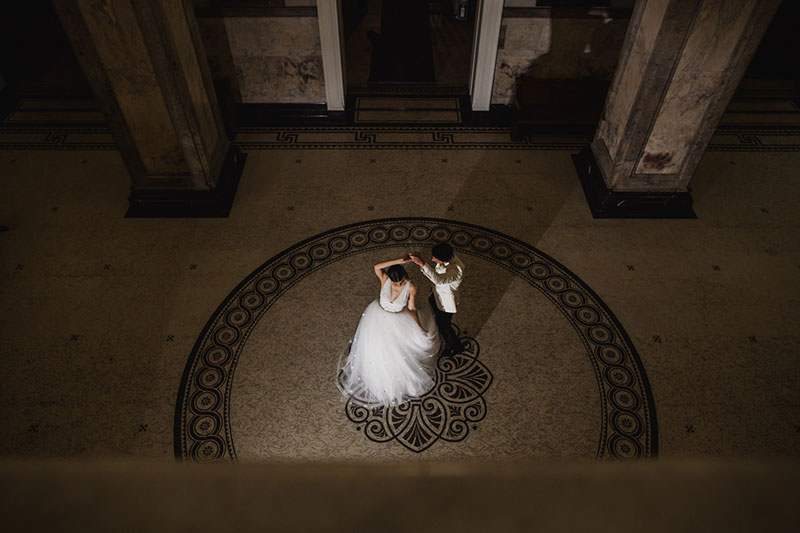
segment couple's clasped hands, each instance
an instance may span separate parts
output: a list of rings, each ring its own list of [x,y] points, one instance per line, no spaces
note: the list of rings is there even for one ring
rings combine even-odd
[[[408,252],[403,257],[404,262],[412,262],[420,267],[424,267],[424,261],[422,260],[419,252]]]

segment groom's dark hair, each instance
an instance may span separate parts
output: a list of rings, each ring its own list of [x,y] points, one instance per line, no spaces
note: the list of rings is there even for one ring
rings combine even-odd
[[[403,266],[399,265],[393,265],[388,268],[387,273],[391,281],[395,282],[399,282],[406,278],[407,278],[407,272]]]
[[[432,249],[432,256],[441,261],[446,262],[453,258],[454,253],[453,249],[449,244],[445,243],[435,245]]]

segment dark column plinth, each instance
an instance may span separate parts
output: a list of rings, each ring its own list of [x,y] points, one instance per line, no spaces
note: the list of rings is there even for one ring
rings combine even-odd
[[[615,192],[607,187],[603,178],[601,171],[594,158],[591,150],[588,146],[580,153],[572,156],[577,171],[590,209],[594,218],[697,218],[692,208],[692,199],[689,192]]]
[[[228,217],[238,186],[247,156],[231,144],[227,154],[215,188],[208,190],[165,189],[140,190],[133,188],[129,199],[129,208],[125,216],[127,218],[224,218]]]

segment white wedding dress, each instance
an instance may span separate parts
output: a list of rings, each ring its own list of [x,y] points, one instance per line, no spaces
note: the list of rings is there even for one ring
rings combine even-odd
[[[390,406],[401,404],[411,398],[421,396],[433,387],[433,365],[441,344],[434,316],[426,307],[416,310],[424,330],[420,328],[407,306],[411,282],[407,282],[395,301],[391,302],[391,281],[387,279],[380,292],[380,298],[370,303],[362,315],[351,344],[349,353],[340,369],[339,381],[343,394],[354,397],[368,404]]]

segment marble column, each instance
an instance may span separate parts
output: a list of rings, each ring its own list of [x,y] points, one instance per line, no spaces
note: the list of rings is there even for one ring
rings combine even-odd
[[[732,95],[737,87],[780,0],[637,0],[601,120],[589,148],[575,160],[594,217],[694,217],[688,190],[689,182]]]
[[[104,112],[132,180],[129,216],[227,216],[244,159],[230,148],[190,0],[58,0],[53,3],[83,69]]]

